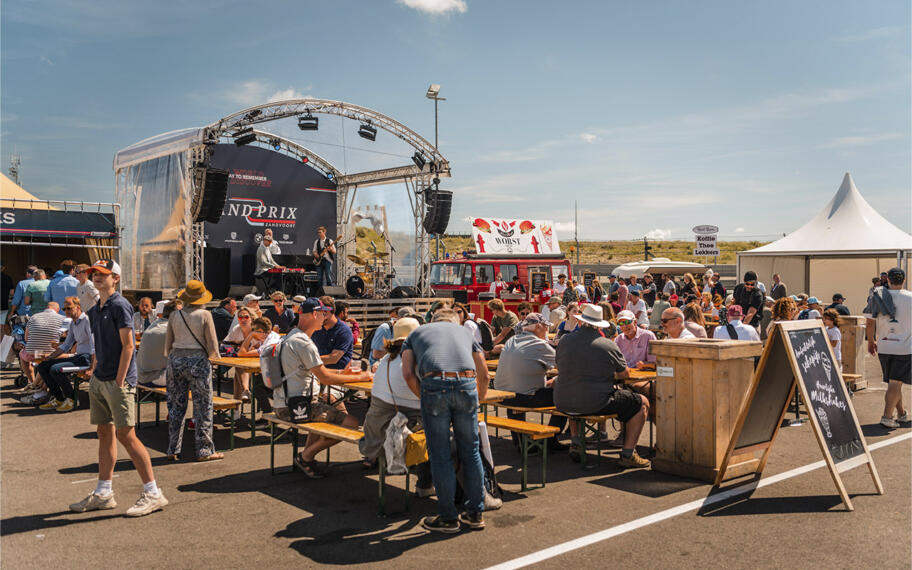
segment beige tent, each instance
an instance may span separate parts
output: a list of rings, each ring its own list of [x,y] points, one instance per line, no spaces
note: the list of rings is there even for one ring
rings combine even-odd
[[[912,236],[889,222],[868,204],[856,188],[850,174],[846,172],[841,186],[833,198],[816,216],[803,226],[779,240],[761,247],[738,254],[738,276],[749,270],[755,271],[761,281],[771,285],[773,273],[779,273],[790,294],[805,292],[829,304],[834,293],[841,293],[847,297],[847,303],[853,314],[860,314],[865,304],[872,277],[897,265],[903,267],[909,275],[909,258],[912,253]]]
[[[5,208],[17,208],[37,210],[57,210],[47,202],[39,199],[24,189],[4,174],[0,173],[0,207]]]

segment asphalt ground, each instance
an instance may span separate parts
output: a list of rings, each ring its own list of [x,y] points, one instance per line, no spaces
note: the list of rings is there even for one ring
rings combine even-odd
[[[333,448],[331,476],[317,481],[289,471],[291,452],[288,442],[277,446],[278,475],[270,476],[267,432],[259,431],[258,441],[251,445],[249,430],[237,433],[237,447],[221,462],[195,463],[192,432],[185,434],[183,462],[166,463],[167,427],[152,427],[153,406],[144,406],[140,437],[150,450],[158,482],[171,503],[164,510],[136,520],[122,516],[141,492],[141,483],[122,447],[113,482],[119,507],[113,510],[76,514],[66,508],[94,489],[97,473],[97,442],[86,408],[63,414],[25,407],[12,398],[14,376],[4,372],[0,384],[0,563],[8,568],[61,567],[202,568],[256,566],[377,565],[393,561],[401,567],[480,568],[517,561],[547,568],[592,567],[619,564],[632,567],[663,568],[710,565],[731,568],[833,567],[909,568],[912,564],[912,500],[910,488],[912,438],[908,426],[891,431],[879,426],[884,393],[876,360],[867,358],[869,388],[856,393],[853,401],[869,445],[882,446],[872,452],[886,495],[878,496],[865,466],[841,474],[856,509],[846,512],[826,467],[793,474],[793,470],[820,462],[823,457],[809,425],[781,430],[759,488],[750,494],[698,508],[712,490],[703,482],[645,470],[622,471],[615,466],[617,452],[611,452],[586,471],[563,454],[549,456],[548,487],[519,493],[518,455],[503,432],[492,443],[498,478],[506,492],[502,510],[486,513],[486,530],[449,535],[426,533],[419,524],[423,516],[436,513],[434,499],[412,499],[410,512],[381,517],[377,516],[377,474],[362,470],[355,446],[343,443]],[[389,508],[402,508],[404,477],[390,477]],[[217,447],[228,447],[227,428],[216,430]],[[539,475],[533,458],[531,481]],[[904,401],[910,407],[910,390],[904,390]]]

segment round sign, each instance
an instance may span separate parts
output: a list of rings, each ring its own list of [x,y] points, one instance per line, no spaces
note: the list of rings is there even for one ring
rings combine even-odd
[[[717,234],[719,232],[719,228],[717,226],[709,225],[699,225],[692,228],[693,233],[703,235]]]

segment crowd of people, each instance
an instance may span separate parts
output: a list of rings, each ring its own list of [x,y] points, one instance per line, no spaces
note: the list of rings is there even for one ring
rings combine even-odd
[[[838,317],[849,313],[839,293],[825,309],[815,296],[789,294],[776,274],[769,294],[750,270],[729,295],[717,275],[708,270],[701,283],[686,273],[680,283],[671,275],[619,278],[610,274],[604,288],[596,279],[587,287],[561,275],[538,312],[526,301],[513,312],[499,298],[488,301],[490,321],[478,317],[463,304],[441,299],[422,315],[409,306],[392,308],[386,321],[366,334],[359,355],[355,349],[362,331],[345,302],[328,296],[287,299],[281,291],[271,294],[265,311],[257,294],[215,302],[203,282],[192,280],[171,300],[138,299],[135,309],[119,292],[120,266],[104,258],[90,267],[65,260],[54,280],[45,279],[45,271],[30,266],[28,277],[16,285],[10,311],[29,318],[19,358],[28,382],[21,401],[45,410],[70,411],[75,407],[71,370],[81,370],[89,380],[90,417],[99,437],[99,478],[96,490],[70,508],[75,511],[115,508],[111,477],[119,441],[126,449],[144,484],[142,495],[126,514],[139,517],[164,507],[168,502],[157,486],[148,453],[135,434],[137,384],[167,387],[169,460],[179,460],[191,392],[196,461],[215,461],[226,457],[213,446],[213,360],[220,355],[258,357],[271,349],[281,365],[282,383],[270,391],[241,371],[230,371],[234,397],[245,403],[256,397],[261,409],[287,421],[318,420],[364,431],[359,447],[366,468],[376,466],[392,419],[401,411],[409,429],[425,431],[429,461],[418,468],[417,496],[437,496],[438,514],[422,521],[426,529],[447,533],[484,528],[483,511],[501,507],[501,500],[487,493],[476,410],[489,387],[514,393],[503,404],[516,407],[557,407],[548,422],[563,432],[569,416],[614,415],[622,425],[618,436],[611,441],[603,423],[595,436],[620,449],[619,467],[648,468],[651,462],[637,453],[637,442],[652,411],[649,382],[630,380],[630,370],[656,366],[648,344],[657,339],[713,338],[746,341],[764,340],[778,321],[822,318],[838,360],[842,351]],[[890,428],[910,419],[901,399],[901,384],[909,384],[910,293],[902,288],[906,276],[896,268],[884,275],[889,285],[873,288],[865,314],[869,317],[869,350],[879,354],[888,388],[882,424]],[[339,441],[311,434],[293,462],[310,479],[328,475],[315,456]],[[363,421],[348,411],[339,387],[349,382],[373,380],[369,407]],[[570,447],[553,438],[548,444],[552,451],[568,451],[571,459],[581,461],[579,423],[570,421]],[[492,384],[485,360],[499,358]],[[462,505],[456,505],[457,485],[462,485]],[[524,420],[524,413],[510,410],[508,416]]]

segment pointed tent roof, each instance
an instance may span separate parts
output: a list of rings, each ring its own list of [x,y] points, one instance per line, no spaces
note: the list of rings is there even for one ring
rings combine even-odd
[[[803,226],[775,242],[741,253],[743,255],[818,254],[834,254],[845,253],[856,255],[879,253],[894,253],[901,250],[912,250],[912,236],[886,220],[864,199],[854,184],[851,175],[847,172],[838,191],[831,200],[816,216]]]
[[[19,208],[37,210],[56,210],[57,208],[51,206],[45,201],[41,200],[24,189],[11,179],[4,174],[0,172],[0,207],[7,208]]]

